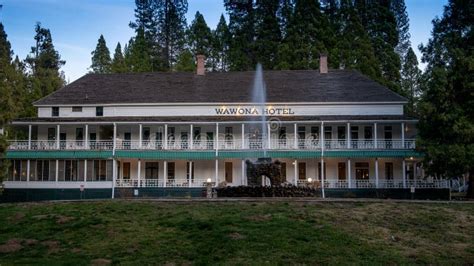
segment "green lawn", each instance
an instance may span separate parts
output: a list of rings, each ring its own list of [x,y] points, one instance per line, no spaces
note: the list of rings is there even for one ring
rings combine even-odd
[[[94,202],[8,204],[0,205],[0,266],[23,263],[48,265],[55,264],[166,264],[170,265],[195,264],[254,264],[446,264],[466,265],[474,263],[474,204],[417,203],[367,203],[331,202],[317,203],[280,202],[269,203],[232,202],[184,202],[180,203],[135,201],[117,201]]]

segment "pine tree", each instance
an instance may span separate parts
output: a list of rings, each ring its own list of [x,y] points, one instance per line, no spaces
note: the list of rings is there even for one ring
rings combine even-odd
[[[289,62],[284,62],[292,69],[317,69],[319,66],[319,59],[320,53],[327,53],[326,43],[329,43],[328,38],[330,34],[329,23],[325,15],[321,13],[319,2],[311,0],[297,0],[295,3],[294,13],[288,26],[288,33],[285,39],[288,49],[287,50],[291,54],[284,57],[293,59]]]
[[[145,39],[146,41],[147,49],[149,52],[153,71],[164,70],[165,66],[164,65],[162,53],[162,48],[158,42],[159,34],[160,34],[159,27],[159,18],[158,13],[159,3],[164,1],[154,0],[135,0],[136,7],[134,11],[135,11],[135,21],[128,23],[130,27],[135,30],[136,34],[138,34],[139,28],[143,30]]]
[[[55,50],[52,39],[50,29],[42,28],[40,23],[36,23],[35,30],[36,34],[34,38],[36,43],[31,49],[31,53],[27,57],[25,61],[28,66],[30,74],[29,76],[35,101],[36,100],[51,93],[65,85],[64,74],[60,69],[65,63],[65,61],[61,60],[59,53]]]
[[[206,56],[206,58],[209,57],[212,46],[212,35],[211,31],[206,22],[202,14],[196,11],[195,18],[189,28],[189,40],[191,49],[193,54],[196,55],[201,54]],[[183,54],[181,52],[180,56]]]
[[[210,59],[211,67],[213,71],[228,71],[229,69],[228,55],[230,42],[231,40],[229,29],[225,19],[222,13],[219,22],[216,28],[212,33],[213,36],[212,41],[212,47]]]
[[[177,60],[178,56],[184,48],[185,44],[186,22],[185,14],[187,13],[188,5],[187,0],[156,0],[156,10],[158,26],[158,43],[162,50],[162,55],[165,69],[172,69]]]
[[[135,38],[130,40],[128,45],[128,49],[126,55],[126,63],[131,73],[132,72],[152,72],[152,64],[150,56],[149,46],[147,44],[143,30],[139,29]]]
[[[278,54],[277,52],[281,39],[280,25],[278,19],[279,2],[274,0],[261,0],[257,1],[255,15],[256,13],[255,28],[256,35],[255,38],[255,53],[257,61],[262,64],[264,69],[274,69],[278,64]]]
[[[196,69],[196,65],[194,60],[194,56],[192,52],[186,49],[181,52],[182,53],[178,56],[178,60],[175,67],[176,71],[185,72],[194,72]]]
[[[437,18],[433,20],[432,36],[426,46],[421,45],[420,48],[423,54],[422,59],[427,65],[423,78],[422,95],[419,107],[420,116],[419,129],[419,141],[418,146],[425,152],[424,167],[428,174],[437,177],[443,177],[452,178],[464,176],[469,177],[468,197],[474,198],[474,66],[474,30],[472,23],[474,16],[472,1],[450,0],[445,8],[442,18]]]
[[[256,65],[256,58],[254,46],[255,46],[255,12],[252,0],[235,1],[231,0],[225,0],[224,3],[226,9],[229,15],[229,29],[231,36],[231,40],[229,48],[228,57],[230,68],[233,71],[240,71],[253,70]]]
[[[395,17],[397,26],[398,36],[398,43],[395,49],[399,56],[402,61],[405,58],[410,47],[411,46],[409,28],[409,21],[408,14],[406,9],[405,0],[391,0],[391,10]]]
[[[111,72],[114,73],[123,73],[127,72],[127,67],[125,63],[125,59],[123,54],[122,51],[120,42],[118,42],[116,47],[115,49],[114,56],[112,60],[111,67]]]
[[[411,46],[406,54],[402,68],[402,81],[401,86],[403,95],[408,97],[409,101],[407,113],[411,115],[416,115],[416,106],[420,92],[420,87],[421,71],[418,66],[418,61],[416,56]]]
[[[279,8],[277,13],[279,24],[280,22],[280,31],[283,39],[284,38],[285,38],[287,34],[289,21],[291,20],[291,17],[293,13],[294,5],[294,0],[280,0]]]
[[[92,63],[90,68],[91,68],[93,73],[102,74],[111,72],[111,61],[110,52],[106,44],[105,38],[101,34],[96,47],[96,49],[91,53],[92,55]]]

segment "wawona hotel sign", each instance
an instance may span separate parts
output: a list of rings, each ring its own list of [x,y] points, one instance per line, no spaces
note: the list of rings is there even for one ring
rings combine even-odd
[[[293,108],[271,107],[267,107],[263,108],[259,107],[221,107],[219,108],[215,108],[215,113],[218,115],[271,115],[269,116],[276,115],[293,115],[296,113],[291,109]]]

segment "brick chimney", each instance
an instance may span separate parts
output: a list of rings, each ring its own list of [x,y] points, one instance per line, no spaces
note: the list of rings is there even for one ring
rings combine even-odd
[[[327,59],[327,55],[325,54],[320,54],[320,58],[319,62],[320,64],[319,69],[321,74],[327,74],[328,72]]]
[[[203,55],[197,55],[197,70],[196,74],[202,76],[206,75],[205,74],[205,56]]]

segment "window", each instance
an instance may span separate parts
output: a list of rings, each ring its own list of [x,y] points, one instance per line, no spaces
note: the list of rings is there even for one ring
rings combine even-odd
[[[167,175],[169,180],[175,179],[175,163],[173,162],[169,162],[168,164]]]
[[[96,116],[103,116],[103,107],[96,107]]]
[[[306,178],[306,163],[304,162],[299,162],[298,165],[298,179],[301,180],[305,180]]]
[[[351,140],[358,140],[359,136],[358,135],[359,131],[359,127],[357,126],[351,126]]]
[[[145,162],[145,179],[158,179],[159,167],[159,163],[157,162]]]
[[[27,168],[27,161],[25,160],[12,160],[10,164],[9,177],[8,181],[27,181],[27,172],[26,174]]]
[[[76,128],[76,141],[82,141],[84,139],[83,128]]]
[[[35,180],[38,181],[45,181],[54,180],[55,178],[54,174],[50,179],[50,161],[48,160],[37,160],[36,163],[36,176]]]
[[[59,107],[52,107],[52,116],[54,117],[58,117],[59,115]]]
[[[368,180],[369,178],[369,163],[365,162],[357,162],[355,163],[356,175],[356,179],[359,180]]]
[[[372,139],[372,133],[373,131],[371,126],[368,126],[364,127],[364,139],[368,140]]]
[[[82,112],[82,107],[78,106],[74,106],[73,108],[72,106],[72,112]]]
[[[193,135],[194,141],[197,144],[199,144],[201,140],[201,128],[199,127],[194,127]]]
[[[50,140],[51,141],[56,139],[56,129],[54,128],[48,128],[48,140]]]
[[[112,161],[110,160],[88,160],[87,163],[87,181],[112,181],[112,174],[113,168]],[[123,167],[125,171],[125,162]]]
[[[232,143],[233,137],[233,128],[231,127],[225,127],[225,138],[226,142],[230,143],[231,141]]]
[[[232,162],[225,162],[225,181],[228,183],[232,183],[233,181],[233,166]]]
[[[321,162],[319,162],[318,165],[318,179],[321,180],[322,180],[322,178],[321,173],[322,175],[321,168]],[[324,163],[324,175],[325,179],[327,178],[326,171],[326,164],[328,163]]]
[[[338,139],[341,140],[345,140],[346,138],[346,128],[344,126],[340,126],[337,128],[338,134]]]
[[[148,127],[144,127],[143,129],[143,133],[142,137],[143,141],[147,141],[146,142],[150,140],[150,128]]]
[[[394,179],[393,178],[393,163],[389,162],[385,163],[385,179],[390,180]]]

